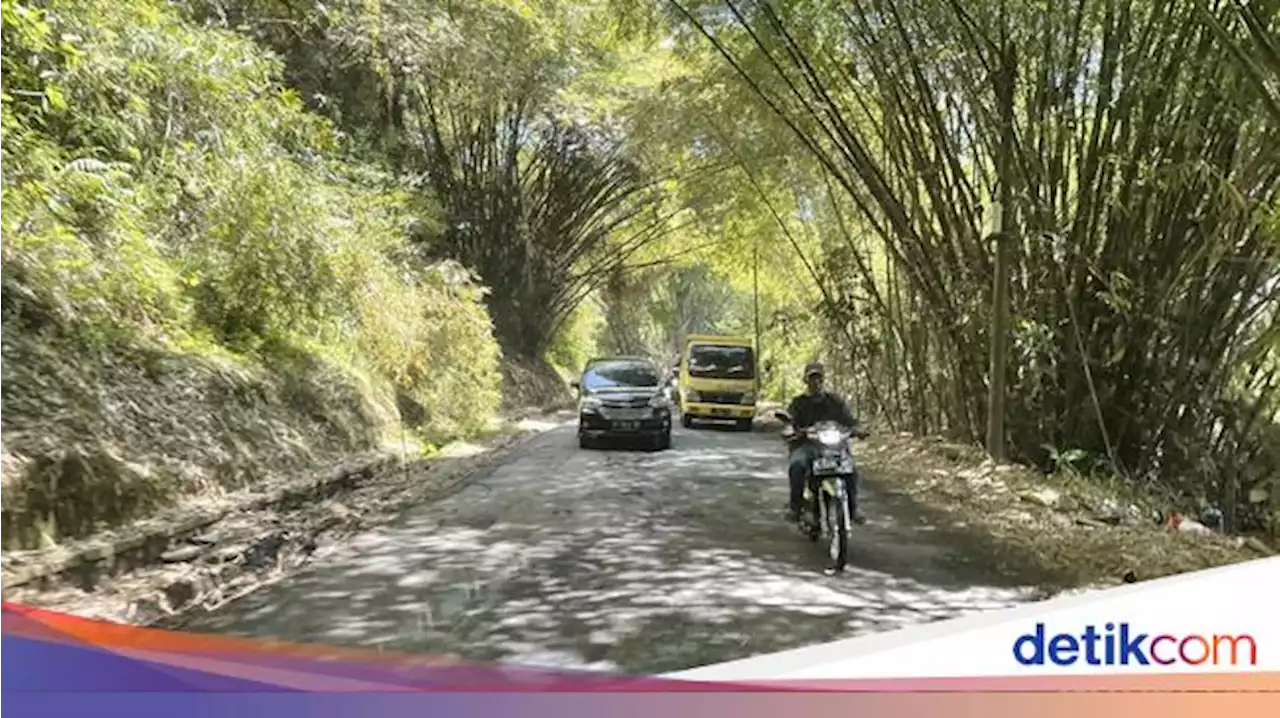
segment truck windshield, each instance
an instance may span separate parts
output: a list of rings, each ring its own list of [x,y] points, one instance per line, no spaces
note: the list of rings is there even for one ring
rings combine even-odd
[[[690,376],[697,378],[733,379],[751,379],[755,378],[754,352],[750,347],[696,344],[691,347],[689,354],[688,371]]]

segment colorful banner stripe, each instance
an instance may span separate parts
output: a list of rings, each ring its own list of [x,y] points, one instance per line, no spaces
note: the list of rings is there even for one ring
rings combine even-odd
[[[599,715],[704,717],[709,712],[753,718],[807,711],[836,711],[864,716],[944,715],[959,718],[1028,714],[1132,718],[1131,712],[1159,710],[1162,715],[1216,715],[1225,710],[1233,718],[1275,715],[1280,702],[1280,673],[845,680],[720,683],[473,664],[457,660],[193,634],[118,625],[4,603],[3,620],[4,694],[15,716],[77,715],[180,716],[329,716],[516,715],[543,718]]]

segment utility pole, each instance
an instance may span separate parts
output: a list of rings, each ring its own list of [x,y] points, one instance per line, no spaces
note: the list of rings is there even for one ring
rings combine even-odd
[[[759,236],[757,232],[753,244],[753,298],[755,341],[755,349],[757,369],[756,374],[756,387],[757,401],[760,400],[761,381],[759,368],[763,360],[762,349],[760,317],[758,276],[759,256]]]
[[[1013,101],[1016,78],[1014,50],[1003,24],[1004,20],[1002,10],[1002,62],[996,89],[1001,119],[1001,144],[997,168],[1000,191],[999,203],[993,210],[995,249],[992,320],[990,330],[989,382],[988,393],[988,416],[986,436],[986,449],[995,460],[1006,459],[1005,431],[1006,359],[1008,348],[1009,314],[1009,247],[1011,236],[1016,232],[1012,180],[1012,153],[1014,148]]]

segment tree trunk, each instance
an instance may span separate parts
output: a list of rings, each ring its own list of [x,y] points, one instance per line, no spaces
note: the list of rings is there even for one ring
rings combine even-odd
[[[996,89],[998,96],[1003,127],[998,172],[1001,199],[997,226],[992,300],[993,306],[990,335],[989,387],[986,444],[988,452],[998,461],[1007,458],[1005,439],[1005,411],[1009,318],[1009,245],[1015,233],[1012,182],[1012,154],[1014,150],[1013,123],[1013,101],[1016,76],[1012,46],[1006,39],[1003,51],[1002,72]]]

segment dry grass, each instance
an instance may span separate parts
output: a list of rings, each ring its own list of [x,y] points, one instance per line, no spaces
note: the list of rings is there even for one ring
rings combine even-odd
[[[212,354],[190,355],[150,347],[123,346],[91,353],[78,346],[6,334],[3,367],[3,543],[5,549],[43,547],[108,530],[184,502],[217,502],[230,493],[261,489],[279,475],[291,475],[335,463],[343,457],[377,447],[386,422],[396,416],[345,374],[316,359],[291,358],[289,365],[251,366]]]
[[[532,406],[547,407],[564,405],[572,401],[572,396],[565,382],[550,364],[545,362],[525,359],[507,359],[501,363],[502,383],[502,409],[506,411]]]
[[[1193,535],[1169,532],[1159,521],[1154,508],[1133,495],[1078,479],[1061,481],[1016,465],[997,465],[976,448],[905,436],[873,438],[860,452],[872,480],[886,490],[910,500],[943,523],[972,533],[983,562],[1009,573],[1037,576],[1045,586],[1060,589],[1149,579],[1243,561],[1262,556],[1242,539],[1215,535]]]

